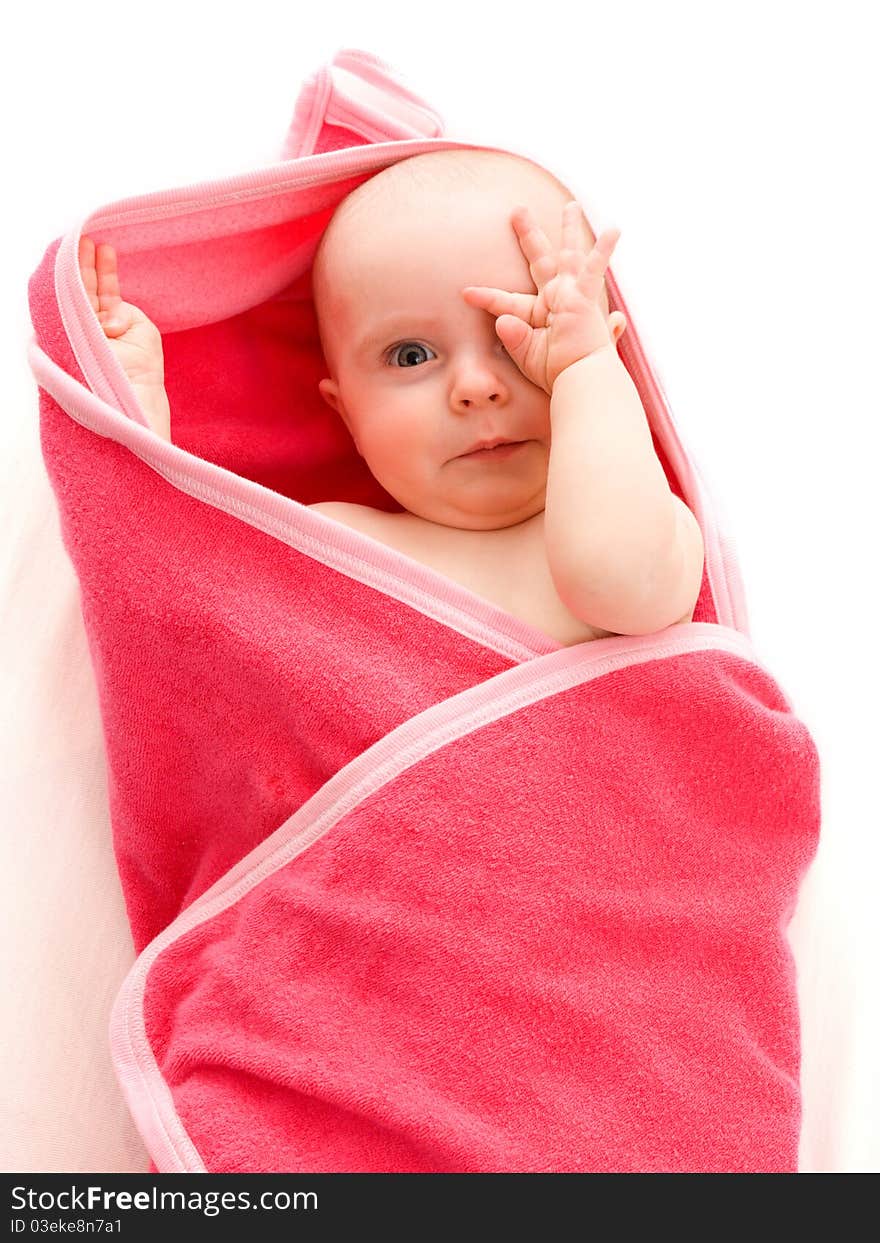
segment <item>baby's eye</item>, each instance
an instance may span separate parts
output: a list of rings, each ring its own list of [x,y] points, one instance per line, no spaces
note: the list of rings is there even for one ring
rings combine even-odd
[[[419,360],[419,352],[428,353],[435,357],[430,348],[415,341],[411,342],[404,342],[394,347],[389,351],[388,360],[391,365],[407,367],[418,366],[421,361],[430,361],[426,359]],[[404,361],[394,361],[400,359]]]

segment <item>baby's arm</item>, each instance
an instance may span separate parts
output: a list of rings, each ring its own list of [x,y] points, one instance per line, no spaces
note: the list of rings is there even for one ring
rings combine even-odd
[[[672,493],[653,447],[648,421],[637,390],[614,346],[607,346],[566,367],[555,380],[551,394],[551,443],[544,526],[548,560],[558,593],[570,610],[596,626],[621,634],[651,633],[681,620],[692,612],[702,581],[704,550],[700,527],[688,507]]]
[[[622,312],[609,313],[602,280],[620,231],[608,228],[590,243],[581,208],[574,200],[563,209],[561,247],[557,252],[527,206],[518,206],[510,217],[538,293],[521,294],[490,287],[465,287],[464,300],[496,314],[496,333],[524,375],[550,395],[551,443],[545,503],[544,534],[548,563],[557,593],[570,611],[587,623],[616,634],[644,634],[690,619],[699,593],[703,566],[703,541],[698,523],[687,507],[671,491],[653,447],[649,425],[637,389],[617,353],[616,341],[627,324]]]
[[[148,386],[132,382],[138,401],[146,416],[150,427],[166,440],[172,441],[170,426],[170,406],[164,384],[158,386]]]
[[[112,350],[127,376],[151,428],[170,442],[170,408],[164,382],[164,359],[161,334],[149,318],[133,304],[122,302],[115,249],[107,243],[96,245],[90,237],[84,236],[80,239],[79,260],[81,274],[86,291]]]

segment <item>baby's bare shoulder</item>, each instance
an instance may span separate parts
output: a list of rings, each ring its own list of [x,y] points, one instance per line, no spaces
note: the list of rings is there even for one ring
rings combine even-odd
[[[353,503],[338,501],[325,501],[310,504],[306,507],[351,525],[364,525],[371,524],[398,516],[371,507]]]
[[[327,501],[310,504],[307,507],[341,523],[384,542],[392,542],[392,537],[398,526],[395,520],[408,515],[391,513],[360,504],[338,501]]]
[[[345,511],[362,509],[366,507],[344,502],[334,501],[326,501],[309,504],[305,507],[315,510],[334,516]]]
[[[462,537],[473,534],[437,524],[406,511],[389,512],[358,504],[338,501],[312,503],[307,507],[398,549],[412,557],[434,564],[437,568],[451,556],[462,557]]]

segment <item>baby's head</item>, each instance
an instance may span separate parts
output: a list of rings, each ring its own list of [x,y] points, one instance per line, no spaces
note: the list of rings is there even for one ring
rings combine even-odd
[[[562,208],[574,195],[548,172],[522,157],[481,150],[444,150],[406,158],[361,184],[341,202],[324,233],[313,266],[313,295],[329,378],[321,379],[319,392],[344,421],[373,476],[407,511],[446,526],[477,530],[504,528],[531,518],[544,508],[550,441],[550,399],[546,391],[527,380],[497,338],[494,315],[466,303],[460,291],[470,284],[537,293],[510,219],[517,204],[527,205],[556,249],[560,246]],[[476,442],[493,437],[523,442],[512,453],[496,458],[463,456]],[[623,328],[616,318],[611,333],[615,341]],[[602,304],[609,318],[607,293],[603,283]]]

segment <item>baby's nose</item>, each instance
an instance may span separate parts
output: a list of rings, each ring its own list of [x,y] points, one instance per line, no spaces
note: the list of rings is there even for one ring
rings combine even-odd
[[[501,404],[507,399],[508,393],[507,387],[498,369],[491,364],[473,362],[461,367],[456,375],[451,396],[454,404],[464,409],[487,403]]]
[[[463,397],[460,400],[460,404],[467,408],[471,406],[478,399]],[[496,392],[488,393],[485,399],[491,402],[496,402],[500,395]]]

